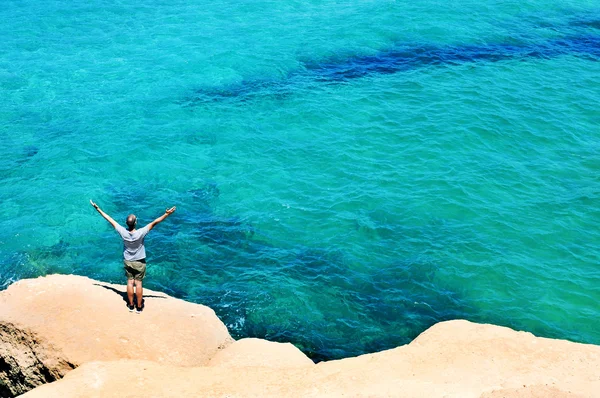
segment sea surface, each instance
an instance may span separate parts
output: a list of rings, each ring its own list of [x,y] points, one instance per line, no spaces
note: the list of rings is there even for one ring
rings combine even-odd
[[[436,322],[453,319],[502,325],[543,336],[600,345],[600,0],[465,1],[171,0],[3,0],[0,13],[0,289],[16,281],[54,273],[82,275],[110,283],[125,283],[119,237],[88,203],[91,198],[122,224],[129,213],[136,213],[142,225],[161,215],[167,207],[177,206],[176,212],[147,236],[148,274],[144,286],[213,308],[235,338],[255,337],[292,342],[316,361],[353,356],[406,344]]]

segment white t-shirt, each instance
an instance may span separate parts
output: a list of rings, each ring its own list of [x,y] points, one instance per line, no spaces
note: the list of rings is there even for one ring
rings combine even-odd
[[[116,230],[123,239],[124,247],[123,255],[125,260],[132,261],[138,261],[146,258],[144,243],[144,239],[149,231],[147,226],[132,232],[127,230],[118,224]]]

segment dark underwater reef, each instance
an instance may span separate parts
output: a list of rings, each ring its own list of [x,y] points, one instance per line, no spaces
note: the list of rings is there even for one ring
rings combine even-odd
[[[479,45],[438,46],[418,44],[400,44],[372,55],[356,55],[343,58],[317,60],[304,62],[301,70],[292,73],[283,79],[263,79],[248,80],[233,85],[199,89],[182,103],[187,106],[218,101],[247,101],[256,96],[273,96],[282,97],[290,94],[300,85],[341,83],[372,75],[384,75],[428,67],[450,67],[463,64],[473,64],[511,60],[549,59],[565,55],[573,55],[595,61],[600,60],[600,35],[587,33],[533,43],[494,43]],[[598,28],[600,22],[593,20],[585,20],[573,24],[589,28]]]

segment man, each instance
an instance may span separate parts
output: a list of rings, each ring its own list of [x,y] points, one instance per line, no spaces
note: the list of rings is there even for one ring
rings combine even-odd
[[[130,312],[134,312],[134,304],[136,313],[140,315],[143,309],[142,293],[143,295],[142,280],[144,279],[146,270],[146,256],[144,244],[144,239],[147,233],[176,210],[176,206],[166,210],[164,214],[153,221],[141,229],[136,229],[137,222],[137,218],[133,213],[128,216],[126,221],[127,229],[125,229],[99,208],[91,199],[90,204],[112,225],[119,234],[123,240],[124,246],[124,267],[127,278],[127,286],[128,308]],[[137,298],[137,303],[134,303],[134,285]]]

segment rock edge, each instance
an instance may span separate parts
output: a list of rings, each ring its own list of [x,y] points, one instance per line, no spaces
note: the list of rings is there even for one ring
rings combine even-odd
[[[372,397],[548,397],[600,397],[600,346],[536,337],[531,334],[497,326],[477,324],[461,320],[442,322],[431,327],[409,344],[389,350],[315,365],[291,344],[274,343],[256,339],[232,340],[223,324],[209,308],[179,300],[145,289],[149,305],[142,316],[127,313],[122,296],[124,287],[95,281],[84,277],[52,275],[44,278],[19,281],[0,294],[0,386],[13,395],[39,384],[62,378],[29,391],[25,397],[100,397],[146,395],[156,397],[205,396],[258,397],[329,397],[333,396]],[[82,298],[94,309],[95,322],[83,317]],[[134,331],[140,332],[138,340],[130,338]]]

